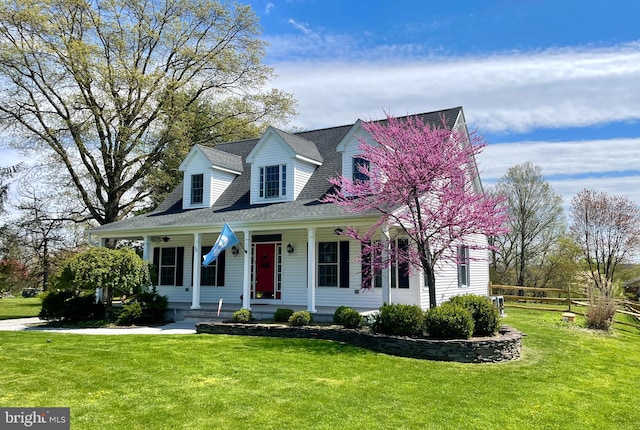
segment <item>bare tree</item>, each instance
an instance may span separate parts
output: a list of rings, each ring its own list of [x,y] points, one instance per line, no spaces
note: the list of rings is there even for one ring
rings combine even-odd
[[[585,259],[589,275],[593,282],[595,287],[604,298],[611,298],[613,293],[615,271],[619,264],[632,259],[640,249],[640,208],[626,197],[584,189],[573,197],[570,209],[570,215],[571,219],[570,232],[581,248]]]
[[[291,97],[276,90],[262,94],[262,87],[272,75],[272,70],[260,64],[264,54],[264,43],[257,39],[257,18],[249,6],[223,4],[212,0],[146,0],[77,1],[55,0],[44,2],[17,0],[0,2],[0,122],[13,131],[13,145],[33,158],[35,154],[47,156],[45,163],[66,176],[57,186],[69,186],[80,205],[76,219],[95,219],[100,225],[113,222],[129,214],[150,192],[139,184],[155,167],[181,130],[181,115],[200,100],[224,104],[231,100],[244,100],[258,111],[268,112],[276,106],[283,107],[286,116],[292,109]]]
[[[538,282],[538,271],[546,262],[546,258],[554,248],[559,238],[564,234],[566,227],[561,198],[544,178],[540,167],[528,162],[510,168],[495,186],[493,192],[505,197],[509,212],[509,230],[506,234],[493,238],[493,269],[496,276],[501,277],[501,282],[514,283],[519,286],[529,285],[534,287]]]

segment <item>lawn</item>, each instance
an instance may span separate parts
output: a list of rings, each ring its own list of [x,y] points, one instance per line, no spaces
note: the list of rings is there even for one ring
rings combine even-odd
[[[401,429],[424,428],[463,429],[574,429],[595,428],[636,429],[640,418],[637,401],[640,396],[640,333],[634,328],[618,327],[613,335],[596,334],[559,321],[560,314],[509,308],[504,322],[526,332],[522,360],[503,364],[465,364],[434,362],[393,357],[329,341],[201,335],[165,336],[148,335],[96,336],[33,332],[0,332],[0,359],[4,366],[0,376],[0,406],[71,406],[72,429]]]
[[[18,297],[5,297],[0,300],[0,320],[19,318],[33,317],[38,316],[41,308],[41,298],[37,297],[26,298]]]

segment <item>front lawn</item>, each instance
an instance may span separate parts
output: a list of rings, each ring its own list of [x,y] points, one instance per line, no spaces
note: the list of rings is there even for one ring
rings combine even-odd
[[[149,335],[97,336],[33,332],[0,332],[0,388],[0,406],[70,406],[72,429],[409,429],[413,428],[474,429],[604,428],[635,429],[640,418],[637,401],[640,396],[640,335],[636,329],[618,327],[614,335],[597,334],[560,322],[560,314],[509,308],[504,322],[526,333],[522,359],[512,363],[483,365],[434,362],[389,356],[330,341],[202,335],[164,336]]]
[[[34,317],[38,316],[41,309],[42,301],[40,297],[31,297],[27,298],[19,297],[5,297],[0,300],[0,320],[19,318]]]

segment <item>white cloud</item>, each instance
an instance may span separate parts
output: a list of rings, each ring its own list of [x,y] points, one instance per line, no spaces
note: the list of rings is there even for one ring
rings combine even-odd
[[[270,2],[266,4],[265,9],[265,14],[268,15],[272,11],[275,6],[273,3]]]
[[[306,35],[311,35],[313,32],[308,28],[308,24],[299,23],[292,19],[289,19],[288,22],[290,24],[295,28],[300,31]]]
[[[640,42],[605,48],[551,49],[537,52],[523,53],[519,52],[457,58],[427,56],[417,59],[413,56],[396,55],[395,47],[385,47],[390,55],[373,55],[374,60],[329,60],[325,57],[312,61],[286,62],[273,64],[279,77],[273,82],[273,86],[293,93],[298,100],[300,116],[295,126],[313,128],[345,123],[357,119],[381,118],[384,109],[397,116],[462,105],[470,125],[490,132],[530,130],[541,127],[554,128],[584,126],[623,120],[636,120],[640,118],[640,50]],[[326,49],[335,43],[317,36],[312,38],[298,38],[308,42],[307,49]],[[345,45],[335,47],[334,57],[342,58],[353,46],[343,47],[353,41],[345,37]]]

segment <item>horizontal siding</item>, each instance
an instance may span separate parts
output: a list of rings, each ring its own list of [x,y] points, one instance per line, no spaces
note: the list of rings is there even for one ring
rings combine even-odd
[[[299,160],[294,160],[294,173],[293,177],[294,183],[294,191],[293,200],[297,199],[298,196],[316,169],[315,165]]]
[[[225,172],[215,169],[210,169],[211,178],[208,185],[210,189],[210,193],[207,193],[206,184],[205,187],[205,203],[207,203],[207,206],[212,206],[217,200],[224,192],[231,183],[236,177],[234,173]]]
[[[211,205],[211,194],[212,190],[211,171],[211,164],[205,157],[200,154],[192,157],[184,172],[183,191],[183,208],[207,207]],[[203,196],[203,203],[194,205],[191,204],[191,175],[203,174],[204,185]]]

